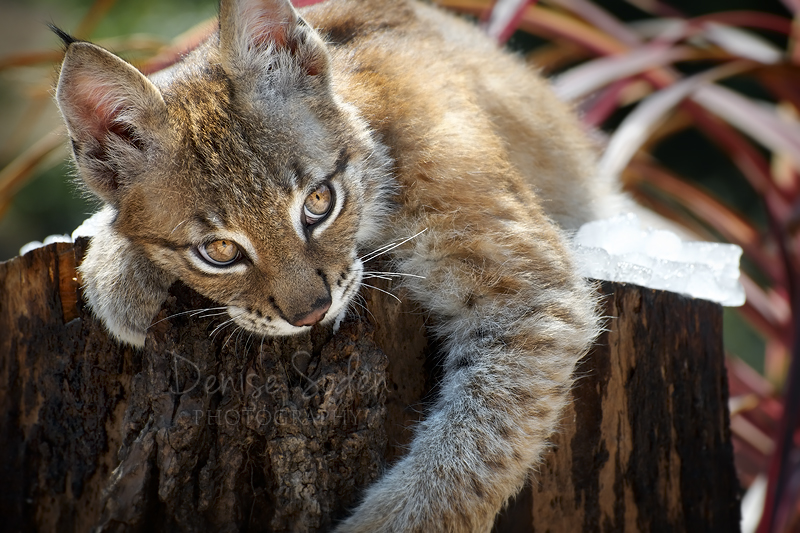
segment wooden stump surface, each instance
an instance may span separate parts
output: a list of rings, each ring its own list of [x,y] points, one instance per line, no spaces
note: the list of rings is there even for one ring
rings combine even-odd
[[[366,315],[346,320],[336,334],[321,328],[304,337],[262,340],[221,324],[226,317],[192,312],[215,305],[178,283],[153,325],[144,350],[124,349],[113,343],[82,303],[76,270],[87,243],[50,245],[0,265],[0,474],[0,531],[326,531],[356,503],[360,492],[405,448],[436,384],[436,347],[426,340],[424,315],[407,303],[401,304],[377,291],[364,292]],[[739,531],[739,489],[734,470],[727,411],[727,389],[721,340],[721,307],[711,303],[629,285],[602,283],[608,330],[578,369],[574,403],[564,415],[562,431],[553,438],[553,449],[525,489],[498,520],[497,532]]]

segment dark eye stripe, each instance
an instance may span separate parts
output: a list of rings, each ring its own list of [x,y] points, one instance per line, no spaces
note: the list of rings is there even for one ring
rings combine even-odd
[[[300,163],[296,161],[291,163],[291,168],[294,175],[295,184],[303,183],[309,179],[309,177],[307,173]],[[286,191],[288,193],[292,191],[293,187],[287,184]]]
[[[350,156],[345,148],[342,148],[334,165],[334,169],[320,180],[320,182],[328,181],[346,170],[350,160]],[[291,163],[291,168],[297,181],[301,183],[306,183],[313,180],[311,177],[297,160]]]
[[[155,237],[149,237],[146,241],[150,244],[173,251],[178,252],[183,251],[194,246],[195,245],[189,244],[178,244],[168,240]]]
[[[330,174],[325,177],[325,182],[330,180],[339,174],[343,173],[347,169],[348,163],[349,165],[350,156],[346,149],[342,148],[340,151],[339,156],[335,164],[335,168]]]

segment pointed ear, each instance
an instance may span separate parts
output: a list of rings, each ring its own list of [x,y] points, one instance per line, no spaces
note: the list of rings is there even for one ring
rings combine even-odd
[[[226,70],[233,71],[274,68],[279,53],[284,52],[290,55],[295,65],[299,66],[304,74],[314,76],[327,73],[329,59],[325,44],[316,32],[303,21],[289,0],[221,0],[219,21],[220,27],[220,50]]]
[[[134,67],[111,53],[90,43],[77,41],[68,44],[57,87],[56,100],[67,125],[80,175],[92,191],[111,204],[116,204],[120,188],[145,165],[145,152],[147,145],[166,118],[166,106],[158,89]]]

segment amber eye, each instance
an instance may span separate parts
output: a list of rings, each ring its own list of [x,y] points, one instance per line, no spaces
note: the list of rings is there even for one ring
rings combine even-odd
[[[219,239],[199,246],[198,250],[200,254],[206,261],[215,266],[227,266],[233,263],[239,259],[241,255],[237,245],[232,241],[224,239]]]
[[[308,226],[312,226],[325,218],[330,211],[333,203],[333,194],[330,187],[326,184],[322,184],[317,189],[307,196],[304,203],[303,214],[304,223]]]

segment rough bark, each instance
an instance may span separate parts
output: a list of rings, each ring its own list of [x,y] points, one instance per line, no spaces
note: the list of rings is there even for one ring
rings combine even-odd
[[[86,243],[48,246],[0,265],[0,472],[4,486],[0,493],[1,530],[15,531],[325,531],[356,502],[360,491],[380,474],[383,465],[400,455],[435,383],[435,348],[426,341],[423,315],[379,293],[365,292],[366,316],[347,319],[336,334],[320,328],[305,337],[260,340],[224,324],[225,316],[191,312],[214,305],[178,283],[150,331],[145,350],[118,347],[82,305],[75,269]],[[727,412],[727,391],[721,345],[721,311],[717,305],[647,289],[605,283],[599,288],[604,294],[609,330],[579,368],[574,405],[565,413],[562,431],[553,438],[554,447],[532,482],[501,517],[496,531],[738,531],[738,488],[733,467]]]
[[[578,378],[573,394],[574,402],[564,415],[563,430],[553,438],[553,450],[509,512],[514,518],[503,523],[504,532],[518,531],[587,533],[614,532],[735,532],[740,530],[740,490],[734,467],[727,405],[728,391],[722,344],[722,311],[718,304],[636,286],[604,282],[600,288],[605,297],[607,329],[576,373]],[[525,523],[525,529],[513,528],[510,523]]]

